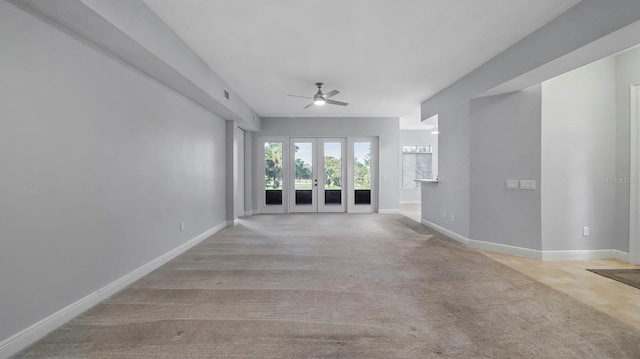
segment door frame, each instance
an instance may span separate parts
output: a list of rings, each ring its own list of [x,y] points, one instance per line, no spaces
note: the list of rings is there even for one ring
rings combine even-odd
[[[347,180],[348,176],[347,167],[347,137],[318,137],[317,145],[318,151],[318,160],[317,158],[319,172],[318,179],[318,189],[317,193],[318,205],[318,213],[343,213],[347,212]],[[324,150],[324,143],[328,142],[330,143],[341,142],[341,169],[342,177],[341,186],[341,205],[326,205],[323,197],[325,192],[324,163],[324,159],[325,155]]]
[[[245,149],[245,130],[237,126],[234,129],[235,132],[234,137],[234,158],[236,165],[235,171],[237,175],[235,183],[236,188],[234,202],[235,218],[241,217],[245,215],[245,160],[246,156]]]
[[[346,203],[346,190],[347,168],[346,163],[347,137],[289,137],[289,182],[291,185],[289,189],[289,213],[345,213],[347,208]],[[312,145],[312,192],[313,205],[296,205],[295,200],[296,193],[295,184],[295,155],[294,150],[296,142],[310,142]],[[325,185],[324,174],[324,144],[328,142],[337,142],[341,144],[341,170],[342,176],[341,205],[326,205],[324,202]]]
[[[640,178],[640,84],[635,84],[630,86],[630,181],[629,179],[630,193],[629,222],[629,262],[635,264],[640,264],[640,190],[638,182]]]
[[[348,191],[347,198],[347,213],[373,213],[378,211],[378,164],[379,158],[378,137],[347,137],[347,187]],[[355,205],[355,196],[351,195],[355,189],[354,182],[354,142],[371,142],[371,201],[370,205]]]
[[[266,205],[265,190],[265,166],[264,145],[268,142],[281,142],[283,147],[282,150],[282,161],[283,165],[289,161],[289,138],[285,136],[258,136],[257,162],[256,160],[256,172],[258,176],[257,184],[259,189],[257,195],[259,213],[288,213],[288,199],[289,177],[284,166],[282,171],[282,205]]]
[[[290,185],[287,191],[289,192],[289,213],[314,213],[318,212],[318,179],[319,175],[318,152],[318,138],[314,137],[289,137],[289,161],[287,162],[289,166],[288,176]],[[296,205],[296,199],[295,176],[296,175],[295,156],[295,142],[304,142],[311,143],[311,159],[312,173],[311,177],[312,203],[311,205]]]
[[[329,137],[319,136],[257,136],[257,146],[254,150],[256,155],[255,168],[254,187],[257,191],[256,196],[258,213],[278,213],[282,214],[291,213],[290,208],[290,172],[292,168],[283,168],[282,181],[282,205],[266,205],[265,190],[265,178],[264,173],[265,169],[264,144],[268,142],[281,142],[283,146],[283,154],[282,163],[290,167],[290,144],[291,138],[341,139],[345,140],[346,146],[343,152],[344,157],[343,162],[343,173],[346,177],[343,184],[343,203],[347,204],[342,212],[351,213],[373,213],[378,211],[379,184],[378,186],[379,140],[377,136],[333,136]],[[352,193],[353,189],[353,158],[354,154],[353,143],[358,142],[371,142],[372,159],[371,168],[371,205],[355,205]]]

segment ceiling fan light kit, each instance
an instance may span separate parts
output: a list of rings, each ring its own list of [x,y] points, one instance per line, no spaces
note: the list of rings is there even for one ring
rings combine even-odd
[[[325,94],[323,93],[321,88],[324,83],[316,83],[315,85],[318,89],[317,93],[312,97],[314,98],[309,97],[294,95],[287,95],[291,97],[296,97],[310,99],[314,100],[310,104],[304,107],[306,109],[313,105],[322,106],[320,105],[329,104],[343,106],[347,106],[349,103],[332,100],[329,99],[341,92],[337,90],[333,90]]]
[[[317,105],[324,105],[326,102],[326,100],[323,95],[319,94],[315,94],[317,95],[314,95],[314,104]]]

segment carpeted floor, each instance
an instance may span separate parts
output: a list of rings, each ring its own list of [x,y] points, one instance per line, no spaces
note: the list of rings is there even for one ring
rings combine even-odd
[[[640,332],[535,281],[402,216],[373,214],[316,214],[312,215],[261,215],[242,220],[238,227],[225,229],[130,287],[65,325],[18,356],[28,358],[424,358],[640,358]]]

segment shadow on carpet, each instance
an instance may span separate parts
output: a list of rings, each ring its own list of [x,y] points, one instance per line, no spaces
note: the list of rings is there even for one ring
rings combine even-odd
[[[421,235],[433,235],[434,231],[428,227],[420,223],[413,219],[403,216],[396,219],[397,223]]]

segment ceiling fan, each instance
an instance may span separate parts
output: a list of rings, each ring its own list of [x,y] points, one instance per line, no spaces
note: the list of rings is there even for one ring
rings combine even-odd
[[[332,100],[330,98],[340,93],[341,92],[337,90],[333,90],[325,94],[323,93],[321,88],[324,83],[316,83],[315,85],[318,89],[317,93],[313,97],[309,97],[294,95],[289,95],[287,96],[310,99],[314,101],[304,107],[306,109],[313,105],[324,105],[325,103],[335,105],[343,106],[347,106],[349,103]]]

